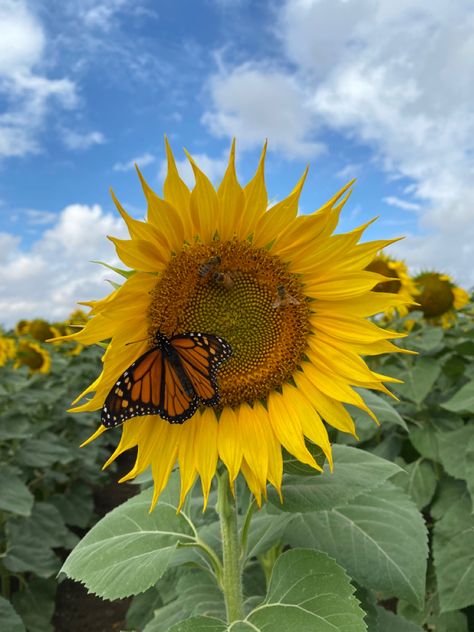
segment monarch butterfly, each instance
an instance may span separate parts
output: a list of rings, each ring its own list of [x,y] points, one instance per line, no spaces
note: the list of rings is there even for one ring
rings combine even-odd
[[[155,338],[156,345],[139,357],[119,378],[107,396],[101,414],[101,423],[106,427],[114,427],[135,416],[150,415],[158,415],[169,422],[180,424],[192,416],[200,404],[212,406],[218,404],[219,396],[216,378],[216,371],[220,364],[229,358],[232,352],[230,345],[218,336],[202,333],[182,333],[169,338],[158,332]]]

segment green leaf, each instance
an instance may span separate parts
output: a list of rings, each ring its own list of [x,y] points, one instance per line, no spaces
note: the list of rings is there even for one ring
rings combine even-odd
[[[126,615],[126,623],[127,629],[138,630],[142,630],[146,625],[153,618],[155,610],[159,608],[164,604],[156,587],[151,587],[146,591],[135,596],[132,601]]]
[[[429,504],[433,497],[437,484],[437,478],[432,463],[424,458],[420,458],[415,461],[404,466],[408,476],[401,474],[396,476],[392,481],[406,491],[411,497],[420,511]]]
[[[365,632],[364,614],[354,596],[354,588],[344,570],[325,554],[317,551],[296,549],[287,552],[279,557],[274,567],[266,599],[246,617],[246,621],[252,625],[254,630],[270,630],[274,632],[287,632],[291,630],[303,630],[307,632]]]
[[[377,606],[378,620],[378,624],[380,632],[423,632],[423,628],[414,623],[379,606]]]
[[[225,632],[229,629],[223,621],[214,618],[197,616],[179,623],[168,629],[168,632]],[[250,626],[238,629],[239,623],[232,625],[232,632],[249,631],[249,632],[256,630]],[[143,632],[149,632],[146,628]]]
[[[25,632],[25,627],[20,617],[11,604],[4,597],[0,596],[0,629],[10,632]]]
[[[17,458],[20,464],[32,467],[46,468],[58,462],[65,464],[73,460],[74,456],[68,448],[59,444],[58,439],[54,434],[48,434],[47,438],[39,439],[30,439],[24,442]]]
[[[93,511],[93,497],[91,488],[87,485],[79,481],[73,484],[69,490],[62,494],[55,494],[49,498],[50,503],[54,504],[61,514],[66,524],[85,528],[89,525]]]
[[[51,621],[54,611],[57,585],[54,579],[47,580],[45,579],[36,578],[29,581],[26,590],[17,592],[13,597],[13,602],[16,609],[21,616],[26,626],[28,632],[53,632],[53,627]]]
[[[265,507],[255,514],[252,519],[250,531],[248,535],[248,543],[246,559],[249,559],[263,553],[279,542],[280,542],[284,532],[288,525],[293,520],[294,516],[290,514],[278,514],[268,513]]]
[[[380,423],[385,423],[397,425],[408,431],[407,425],[396,409],[394,407],[388,400],[381,396],[377,395],[370,391],[360,392],[366,404],[375,414]],[[367,416],[367,412],[362,414]]]
[[[34,498],[27,486],[15,472],[14,468],[4,467],[0,470],[0,478],[1,482],[0,491],[0,510],[7,511],[14,514],[28,516],[31,512],[33,504]]]
[[[441,404],[442,407],[452,412],[464,414],[467,413],[474,413],[474,381],[471,380],[455,393],[455,395],[445,402]]]
[[[358,495],[352,504],[336,507],[324,512],[303,513],[292,523],[285,536],[285,541],[292,546],[305,546],[324,551],[338,562],[361,585],[382,592],[388,596],[403,598],[417,605],[422,604],[425,588],[426,562],[428,550],[426,529],[421,516],[411,501],[402,490],[388,482],[366,494]]]
[[[195,542],[193,528],[183,513],[177,514],[176,507],[160,501],[153,512],[149,513],[150,504],[153,491],[148,489],[115,509],[94,526],[72,552],[61,569],[66,575],[85,584],[88,590],[104,598],[116,599],[143,592],[158,581],[173,560],[178,543]]]
[[[433,541],[434,561],[437,574],[440,606],[442,612],[447,612],[463,608],[474,603],[474,517],[472,510],[471,498],[465,492],[460,498],[456,499],[447,512],[435,523]]]
[[[212,617],[225,618],[225,607],[223,595],[214,578],[207,572],[199,570],[192,572],[188,572],[179,579],[176,587],[177,599],[156,610],[154,618],[145,627],[144,632],[161,632],[184,620],[197,615]]]
[[[283,483],[283,495],[284,501],[282,505],[278,495],[274,489],[269,489],[269,500],[281,510],[291,512],[310,512],[316,510],[325,510],[352,502],[357,495],[371,490],[401,470],[398,466],[362,450],[345,446],[333,445],[334,463],[334,472],[330,473],[327,463],[323,475],[314,477],[285,476]]]
[[[431,358],[425,357],[420,357],[413,364],[402,373],[400,377],[405,382],[402,384],[393,384],[392,387],[395,392],[405,398],[419,405],[423,402],[433,387],[441,372],[441,366]]]
[[[320,474],[320,472],[307,464],[302,463],[283,448],[283,472],[287,474],[293,474],[301,476],[315,476]],[[325,462],[325,456],[322,450],[318,446],[308,441],[306,443],[306,447],[317,463],[321,466],[322,468]]]
[[[414,335],[410,335],[406,345],[407,348],[421,351],[430,352],[438,349],[443,340],[444,331],[439,327],[424,327]]]
[[[6,522],[7,549],[3,562],[6,568],[13,572],[23,572],[30,571],[41,577],[48,577],[56,573],[59,567],[59,560],[52,550],[51,546],[60,546],[64,543],[67,533],[59,513],[54,507],[45,503],[35,503],[30,518],[12,518]]]
[[[471,466],[470,458],[468,462],[468,452],[470,443],[474,437],[474,424],[470,423],[456,431],[439,433],[438,439],[439,453],[441,462],[447,473],[456,478],[467,480],[468,476],[468,466]]]

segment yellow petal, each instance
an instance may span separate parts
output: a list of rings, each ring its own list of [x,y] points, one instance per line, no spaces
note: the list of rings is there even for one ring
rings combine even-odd
[[[258,219],[253,235],[252,243],[256,248],[264,247],[274,241],[282,232],[286,231],[291,222],[296,218],[297,214],[300,195],[308,172],[308,167],[295,188],[288,197],[273,206]]]
[[[213,186],[207,177],[198,167],[190,155],[186,152],[189,161],[194,173],[196,184],[191,194],[190,201],[190,206],[193,223],[202,241],[206,243],[211,242],[216,231],[217,218],[219,213],[219,206],[217,194]]]
[[[283,464],[281,446],[272,429],[268,412],[258,400],[254,405],[253,409],[261,428],[265,433],[265,438],[268,454],[268,479],[277,491],[282,502],[281,490],[283,470]]]
[[[339,314],[331,316],[320,314],[315,314],[310,316],[310,322],[313,327],[335,338],[345,341],[353,341],[359,343],[369,343],[384,339],[397,338],[401,338],[406,336],[406,334],[380,328],[373,323],[348,316]]]
[[[240,405],[237,413],[238,417],[238,421],[242,444],[243,455],[249,467],[253,472],[261,488],[265,490],[268,470],[268,453],[265,438],[265,432],[261,425],[261,421],[254,411],[246,402]]]
[[[385,277],[376,273],[362,271],[358,272],[346,273],[338,275],[315,278],[310,275],[303,277],[305,284],[304,291],[307,296],[321,300],[332,300],[334,301],[345,300],[363,295],[372,289],[377,283],[387,280]]]
[[[250,490],[254,496],[256,500],[258,506],[261,507],[262,501],[262,494],[266,489],[262,489],[253,472],[244,459],[243,458],[241,466],[241,470],[244,477]]]
[[[190,225],[190,218],[184,217],[189,213],[188,209],[178,212],[174,206],[168,202],[160,198],[149,186],[145,180],[138,167],[136,166],[144,194],[147,201],[147,218],[150,223],[161,231],[165,236],[171,250],[177,253],[181,248],[185,239],[185,223],[187,226],[191,234]],[[192,239],[189,233],[188,238]]]
[[[307,399],[296,388],[289,384],[285,384],[282,389],[283,393],[283,400],[290,415],[298,418],[302,426],[304,435],[313,443],[322,449],[330,465],[331,471],[333,466],[331,447],[327,431],[319,415]]]
[[[377,419],[373,412],[369,409],[360,395],[346,382],[340,379],[339,376],[331,372],[319,362],[314,361],[314,363],[303,363],[302,368],[304,373],[309,380],[326,395],[334,399],[347,404],[351,404],[365,411],[378,423]]]
[[[316,469],[320,469],[316,462],[306,447],[300,421],[296,418],[288,414],[282,395],[273,390],[268,397],[268,409],[270,422],[275,435],[281,444],[300,461],[309,465]]]
[[[142,240],[123,240],[109,236],[108,239],[113,242],[116,248],[117,254],[122,261],[129,267],[138,270],[149,272],[157,272],[163,269],[164,265],[169,258],[170,253],[160,250],[150,242]]]
[[[257,170],[253,178],[244,188],[245,204],[237,230],[238,237],[245,240],[254,230],[257,222],[264,214],[267,208],[268,198],[264,176],[264,167],[267,144],[265,142],[261,155]]]
[[[157,448],[152,463],[152,474],[154,482],[154,493],[150,509],[150,513],[156,504],[161,493],[166,486],[177,459],[178,444],[180,435],[180,426],[176,424],[171,424],[160,419],[160,423],[158,427],[160,431],[159,439],[156,443]]]
[[[98,428],[93,434],[80,445],[81,448],[87,445],[93,441],[101,435],[108,429],[102,425],[98,427]]]
[[[237,179],[235,168],[235,140],[233,140],[229,158],[228,166],[223,179],[219,187],[217,192],[219,203],[219,211],[217,219],[217,231],[221,240],[223,241],[232,239],[243,211],[245,201],[244,192]]]
[[[356,437],[355,426],[352,418],[348,412],[340,402],[322,393],[314,384],[310,382],[305,374],[298,370],[293,376],[297,386],[309,400],[326,422],[335,428],[343,432],[349,433]]]
[[[242,442],[239,430],[239,426],[236,415],[233,409],[229,407],[225,407],[222,411],[219,419],[218,440],[218,451],[221,459],[226,466],[229,472],[229,477],[230,483],[233,483],[239,472],[243,454],[242,449]]]
[[[218,456],[217,444],[218,430],[218,423],[213,409],[206,407],[204,411],[201,415],[201,419],[196,428],[195,459],[195,466],[201,478],[201,480],[204,502],[203,510],[205,510],[207,505],[211,482],[216,472]]]
[[[164,234],[159,231],[152,224],[134,219],[125,211],[116,197],[112,189],[110,189],[110,192],[115,205],[126,224],[132,239],[148,241],[152,243],[160,249],[167,250],[169,249],[169,244]]]
[[[181,489],[178,510],[181,510],[183,504],[189,491],[194,483],[197,473],[195,465],[195,453],[197,448],[196,435],[197,426],[202,422],[200,413],[198,412],[183,424],[179,444],[178,453],[178,457],[180,472]]]
[[[170,146],[165,136],[165,142],[168,167],[167,175],[164,184],[164,194],[165,200],[171,204],[178,212],[182,219],[186,237],[190,243],[194,242],[195,228],[192,223],[190,211],[190,192],[184,181],[180,178]]]

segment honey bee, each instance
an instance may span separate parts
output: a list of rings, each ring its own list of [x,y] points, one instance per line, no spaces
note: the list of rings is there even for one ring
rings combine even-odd
[[[289,305],[299,305],[300,301],[294,297],[289,294],[286,289],[282,284],[277,287],[277,297],[271,306],[275,309]]]
[[[234,276],[231,272],[228,271],[224,272],[214,272],[212,277],[214,282],[222,286],[226,289],[231,289],[235,284]]]
[[[215,268],[221,263],[221,257],[217,255],[212,257],[207,261],[199,266],[198,271],[199,277],[203,278],[207,277],[212,271]]]

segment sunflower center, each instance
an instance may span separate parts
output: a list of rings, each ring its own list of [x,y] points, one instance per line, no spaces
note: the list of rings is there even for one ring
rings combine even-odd
[[[309,329],[307,304],[298,278],[289,273],[279,258],[271,255],[264,249],[256,249],[246,242],[235,241],[216,242],[211,245],[196,245],[184,250],[172,259],[153,290],[149,316],[149,334],[151,342],[158,330],[168,336],[191,331],[219,335],[232,346],[232,357],[220,366],[217,373],[221,406],[236,406],[243,402],[266,398],[270,391],[280,387],[295,371],[306,347],[306,339]]]
[[[425,273],[420,275],[415,279],[418,287],[421,293],[415,299],[422,306],[414,309],[421,309],[427,318],[434,318],[442,315],[452,309],[454,304],[454,296],[451,287],[451,283],[447,280],[442,279],[437,273]]]
[[[366,270],[384,275],[384,276],[395,279],[392,281],[387,281],[379,283],[373,288],[373,291],[391,293],[397,294],[402,286],[397,272],[388,265],[389,264],[381,259],[374,259],[366,268]]]

